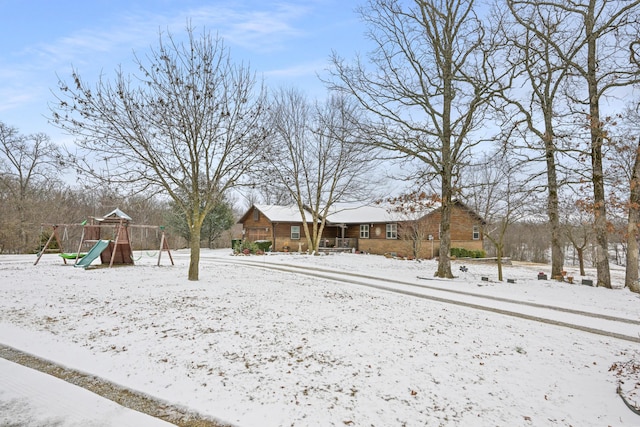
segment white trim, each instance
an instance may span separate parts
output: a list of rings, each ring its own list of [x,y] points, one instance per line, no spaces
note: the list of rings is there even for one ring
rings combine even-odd
[[[390,223],[386,224],[386,239],[390,240],[394,240],[398,238],[398,236],[397,223]]]
[[[360,232],[359,234],[360,238],[365,239],[369,239],[370,237],[370,225],[368,224],[360,224]]]
[[[480,240],[480,228],[478,225],[474,225],[472,231],[472,239],[475,240]]]

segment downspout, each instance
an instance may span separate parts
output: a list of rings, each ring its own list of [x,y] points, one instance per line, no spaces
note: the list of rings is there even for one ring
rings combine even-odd
[[[277,252],[276,239],[276,235],[275,231],[277,223],[271,222],[272,243],[272,250],[275,252]]]

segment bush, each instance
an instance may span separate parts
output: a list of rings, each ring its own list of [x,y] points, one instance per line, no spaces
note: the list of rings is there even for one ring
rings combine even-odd
[[[257,244],[248,240],[243,240],[240,244],[235,246],[234,248],[234,252],[237,253],[242,253],[246,254],[255,253],[258,249],[258,248]]]
[[[242,239],[232,239],[231,243],[232,241],[231,248],[232,248],[234,252],[239,252],[242,244]]]
[[[450,253],[452,257],[461,258],[482,258],[486,257],[485,251],[481,250],[470,250],[463,248],[451,248]]]
[[[268,240],[259,240],[254,242],[259,250],[261,250],[263,253],[269,251],[270,247],[272,246],[272,242]]]

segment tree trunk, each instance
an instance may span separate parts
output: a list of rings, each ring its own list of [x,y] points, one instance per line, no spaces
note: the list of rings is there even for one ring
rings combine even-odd
[[[640,293],[640,285],[638,282],[638,266],[639,258],[637,234],[638,232],[638,224],[640,221],[640,140],[639,138],[630,185],[630,191],[627,233],[627,252],[626,261],[625,284],[633,292]]]
[[[596,254],[597,286],[611,288],[610,273],[608,255],[608,243],[606,209],[603,167],[603,158],[602,154],[603,136],[602,122],[600,121],[597,67],[596,45],[597,39],[594,33],[596,0],[589,0],[589,13],[585,23],[586,35],[588,39],[587,48],[587,77],[589,100],[592,172],[592,180],[594,195],[594,226],[596,238]]]
[[[442,132],[441,141],[442,145],[441,156],[442,165],[441,176],[442,187],[441,192],[442,196],[442,200],[440,248],[438,268],[436,276],[442,278],[453,278],[449,256],[451,243],[450,226],[451,210],[453,187],[452,189],[453,169],[451,147],[452,141],[451,116],[452,106],[455,95],[453,88],[453,64],[452,59],[453,51],[448,49],[444,54],[444,62],[442,71],[443,75],[443,91]]]
[[[576,248],[577,256],[578,256],[580,273],[581,276],[585,276],[584,257],[584,248]]]
[[[557,176],[555,160],[555,147],[553,141],[553,136],[549,130],[545,135],[545,145],[548,191],[548,216],[551,229],[551,278],[560,275],[563,270],[564,259],[561,241],[561,233],[559,217],[559,208]],[[553,125],[549,122],[548,129]]]
[[[451,202],[443,200],[442,204],[441,215],[440,250],[438,260],[438,269],[436,273],[436,277],[445,278],[453,278],[453,275],[451,271],[451,266],[449,254],[451,245],[450,226],[451,206]]]
[[[321,224],[318,224],[314,226],[313,247],[311,248],[310,249],[314,255],[320,255],[319,250],[319,245],[320,245],[323,228]]]
[[[639,218],[637,207],[634,214],[635,218],[632,223],[631,212],[629,215],[628,231],[626,268],[625,277],[625,285],[633,292],[640,293],[640,285],[638,282],[638,266],[639,258],[637,237],[636,237],[638,229],[637,222]]]
[[[601,137],[594,137],[593,142],[592,154],[593,174],[594,198],[594,228],[596,236],[596,255],[597,285],[602,287],[611,288],[609,263],[608,256],[608,242],[607,229],[606,208],[602,160],[602,142]],[[594,120],[594,126],[600,126],[598,120]]]
[[[309,255],[319,255],[318,251],[320,240],[319,231],[317,223],[318,223],[318,218],[314,215],[312,218],[313,222],[313,226],[309,231],[307,238],[307,243],[308,249],[307,251]]]
[[[26,219],[25,209],[26,197],[25,193],[22,189],[20,192],[20,199],[17,204],[18,218],[18,243],[19,253],[27,253],[28,240],[26,230]]]
[[[192,225],[190,229],[190,261],[188,275],[188,280],[193,281],[199,281],[199,268],[200,252],[200,248],[201,226],[196,225]]]
[[[502,262],[503,252],[503,246],[504,245],[500,244],[496,246],[496,252],[497,258],[496,256],[498,271],[498,279],[499,281],[503,281],[503,266]]]

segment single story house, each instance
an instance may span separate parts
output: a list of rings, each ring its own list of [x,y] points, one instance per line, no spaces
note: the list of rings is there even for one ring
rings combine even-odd
[[[410,256],[417,252],[420,258],[431,258],[438,256],[440,240],[439,232],[440,228],[441,210],[436,207],[415,220],[410,220],[400,214],[392,212],[386,207],[378,205],[358,206],[341,204],[334,207],[331,214],[327,216],[320,246],[321,250],[350,250],[378,254],[394,253],[399,255]],[[267,240],[272,242],[272,251],[282,251],[303,252],[308,250],[300,212],[296,205],[286,206],[254,204],[238,221],[242,226],[243,239],[251,241]],[[483,250],[483,237],[481,231],[483,221],[480,216],[461,202],[457,201],[452,205],[451,224],[451,247],[472,250]],[[311,227],[310,214],[304,217]]]

